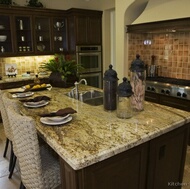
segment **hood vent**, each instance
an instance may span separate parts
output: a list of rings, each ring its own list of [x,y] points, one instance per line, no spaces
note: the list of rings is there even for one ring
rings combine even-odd
[[[127,32],[150,33],[166,33],[181,32],[185,32],[190,31],[190,12],[189,14],[190,1],[188,0],[157,0],[149,0],[145,9],[141,14],[132,24],[127,26]]]
[[[189,9],[190,5],[190,1],[188,0],[149,0],[146,7],[139,17],[131,24],[139,24],[144,23],[161,21],[168,20],[172,20],[181,18],[185,18],[190,17]]]
[[[128,25],[127,26],[127,33],[166,33],[183,32],[190,32],[190,18],[183,18],[179,19],[171,20],[161,21],[153,22],[140,24]]]

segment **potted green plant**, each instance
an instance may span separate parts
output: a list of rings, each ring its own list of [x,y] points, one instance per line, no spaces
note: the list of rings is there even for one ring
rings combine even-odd
[[[61,87],[66,87],[73,86],[75,81],[78,81],[78,72],[79,72],[83,69],[81,65],[77,64],[75,60],[69,55],[57,54],[55,54],[53,58],[48,61],[50,62],[42,63],[43,64],[39,67],[41,68],[45,71],[51,71],[50,78],[49,76],[49,81],[52,86]]]

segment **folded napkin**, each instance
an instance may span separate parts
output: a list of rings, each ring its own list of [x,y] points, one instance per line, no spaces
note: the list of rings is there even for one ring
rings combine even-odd
[[[37,96],[32,99],[27,99],[19,100],[22,102],[38,102],[43,100],[48,101],[50,100],[50,97],[46,96]]]
[[[47,113],[43,114],[40,114],[40,116],[45,117],[62,116],[63,117],[69,114],[73,114],[78,112],[70,107],[66,107],[68,108],[60,109],[56,112]]]

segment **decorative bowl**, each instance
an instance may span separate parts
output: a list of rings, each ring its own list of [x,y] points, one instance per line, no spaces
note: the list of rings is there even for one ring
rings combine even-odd
[[[4,42],[7,38],[7,36],[5,35],[0,35],[0,42]]]

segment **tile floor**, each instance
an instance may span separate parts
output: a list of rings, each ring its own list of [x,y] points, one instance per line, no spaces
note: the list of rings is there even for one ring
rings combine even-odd
[[[20,181],[20,175],[18,170],[18,166],[13,175],[12,179],[8,179],[9,172],[8,171],[9,162],[8,158],[4,158],[3,155],[4,148],[5,144],[5,137],[2,123],[0,123],[0,189],[19,189]],[[183,185],[182,189],[190,189],[190,145],[187,150],[187,154],[185,168],[183,181],[182,185]],[[6,156],[9,157],[9,154]],[[169,186],[168,188],[170,188]]]

